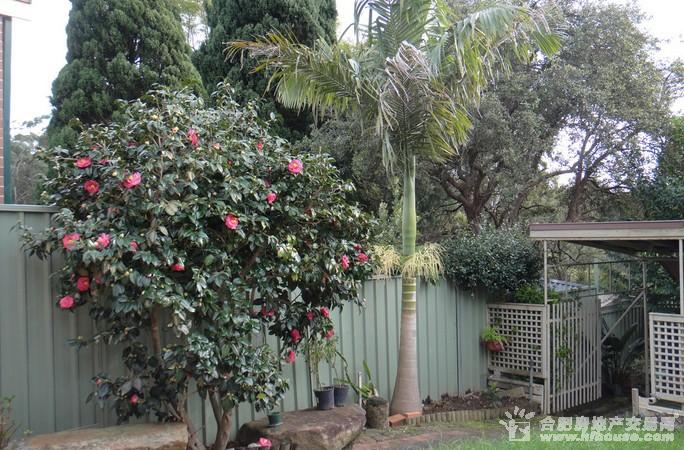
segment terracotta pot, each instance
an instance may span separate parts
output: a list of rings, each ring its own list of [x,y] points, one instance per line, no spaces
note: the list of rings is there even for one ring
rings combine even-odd
[[[498,341],[486,341],[486,347],[489,351],[494,352],[500,352],[504,350],[504,346],[502,342]]]

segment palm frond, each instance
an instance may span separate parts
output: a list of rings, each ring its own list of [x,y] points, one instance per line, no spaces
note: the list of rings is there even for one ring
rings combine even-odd
[[[533,57],[536,47],[549,56],[560,49],[560,35],[551,31],[542,11],[510,5],[502,5],[487,8],[469,15],[457,21],[439,36],[433,38],[431,47],[428,52],[432,62],[445,75],[450,74],[452,86],[461,103],[477,101],[486,83],[494,77],[497,69],[507,71],[511,62],[506,52],[511,50],[514,58],[524,60]]]
[[[438,161],[450,156],[458,145],[465,141],[470,122],[466,110],[454,102],[423,52],[411,44],[404,42],[400,46],[395,56],[386,60],[385,73],[385,82],[381,85],[378,99],[377,132],[383,139],[383,161],[391,171],[394,161],[407,161],[416,154]]]
[[[298,43],[294,37],[277,32],[271,32],[252,41],[239,40],[227,43],[227,57],[232,58],[246,53],[259,61],[254,71],[259,71],[269,68],[275,69],[269,81],[269,88],[274,85],[277,99],[288,108],[299,109],[310,107],[319,116],[329,110],[337,112],[345,112],[358,107],[365,103],[371,103],[376,90],[361,72],[361,66],[347,46],[329,44],[322,40],[318,40],[313,48]]]

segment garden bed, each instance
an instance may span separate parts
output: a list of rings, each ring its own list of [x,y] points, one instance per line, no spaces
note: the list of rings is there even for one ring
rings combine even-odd
[[[528,410],[533,410],[539,407],[537,402],[530,401],[526,398],[505,396],[498,397],[488,392],[474,392],[460,396],[451,396],[444,393],[439,401],[427,401],[424,407],[423,413],[426,414],[466,410],[475,410],[501,408],[510,408],[516,406]]]

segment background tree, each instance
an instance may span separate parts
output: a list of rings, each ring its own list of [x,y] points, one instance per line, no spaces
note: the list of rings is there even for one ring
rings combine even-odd
[[[626,191],[644,166],[649,153],[654,153],[665,127],[669,122],[671,101],[676,97],[681,82],[678,63],[663,68],[655,62],[651,55],[655,50],[656,40],[639,29],[644,15],[633,5],[581,3],[566,10],[568,39],[554,66],[548,70],[549,82],[556,84],[551,88],[567,102],[569,109],[565,122],[567,149],[562,150],[567,160],[565,165],[572,170],[572,178],[568,187],[566,220],[575,221],[602,217],[604,221],[610,212],[606,207],[606,195],[613,201],[615,196]]]
[[[74,143],[81,126],[110,120],[115,111],[117,99],[129,100],[138,98],[155,84],[178,88],[188,86],[201,92],[201,80],[190,59],[190,48],[185,40],[178,13],[167,0],[73,0],[67,27],[67,63],[61,70],[53,84],[51,101],[53,106],[52,118],[48,127],[49,145],[69,145]]]
[[[35,155],[39,148],[44,148],[47,144],[47,137],[44,129],[39,128],[41,124],[45,122],[48,116],[41,116],[21,124],[26,131],[14,134],[11,141],[11,185],[13,193],[13,202],[19,204],[41,204],[40,195],[43,179],[47,172],[47,165]]]
[[[186,35],[187,40],[190,46],[194,49],[198,48],[203,39],[205,38],[208,30],[208,21],[205,6],[205,1],[211,5],[212,0],[170,0],[173,8],[179,12],[183,29]]]
[[[220,82],[226,81],[234,87],[236,99],[240,101],[251,100],[265,96],[267,100],[261,107],[262,112],[267,118],[270,113],[276,113],[278,122],[274,129],[277,134],[290,139],[299,139],[309,131],[309,127],[313,122],[313,117],[308,112],[289,109],[275,103],[268,91],[268,73],[252,73],[255,66],[252,62],[227,61],[225,51],[225,42],[232,40],[249,39],[273,30],[291,34],[296,40],[307,45],[312,45],[316,39],[321,38],[330,41],[335,41],[337,13],[334,0],[302,0],[298,1],[280,0],[259,1],[247,0],[214,0],[205,3],[209,32],[206,40],[194,54],[193,60],[201,75],[207,89],[212,89]]]
[[[563,110],[555,95],[546,88],[543,82],[543,71],[550,61],[543,60],[530,64],[519,64],[510,76],[491,83],[477,108],[471,112],[473,119],[473,129],[466,145],[444,163],[433,165],[432,174],[448,196],[460,204],[472,232],[479,233],[484,223],[491,223],[494,227],[516,224],[533,191],[568,169],[548,170],[548,160],[553,157],[556,138],[563,125]]]
[[[357,114],[367,123],[377,124],[375,132],[381,143],[384,166],[402,174],[402,251],[405,267],[416,267],[416,210],[415,187],[417,159],[439,160],[451,155],[465,140],[471,123],[467,113],[469,107],[478,100],[482,89],[491,78],[495,64],[501,64],[514,55],[524,59],[533,55],[530,40],[536,41],[547,53],[555,50],[559,42],[548,31],[542,15],[523,7],[497,6],[464,16],[457,15],[443,3],[430,0],[365,0],[356,2],[355,32],[366,40],[357,46],[319,41],[311,48],[277,32],[272,32],[253,41],[239,41],[229,44],[232,52],[246,50],[259,60],[259,68],[270,68],[274,70],[271,80],[275,85],[277,97],[285,106],[297,108],[310,107],[317,113],[332,111]],[[399,362],[391,408],[392,413],[416,411],[422,409],[417,379],[416,343],[416,274],[404,271],[402,278],[402,308]],[[364,7],[369,7],[371,19],[367,27],[361,17]],[[500,51],[504,44],[511,44],[511,53]]]

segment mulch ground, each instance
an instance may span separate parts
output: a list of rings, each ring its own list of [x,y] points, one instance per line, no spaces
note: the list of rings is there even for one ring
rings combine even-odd
[[[440,400],[434,401],[428,397],[426,400],[423,412],[425,414],[464,410],[471,410],[517,406],[528,411],[537,410],[540,405],[525,398],[495,397],[486,392],[475,392],[460,396],[452,396],[444,394]]]

